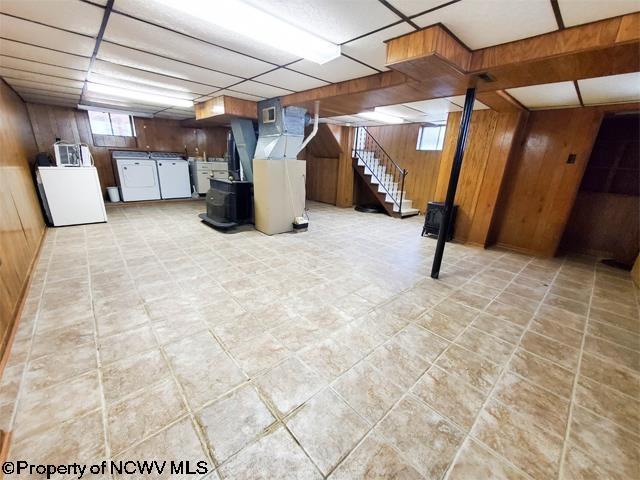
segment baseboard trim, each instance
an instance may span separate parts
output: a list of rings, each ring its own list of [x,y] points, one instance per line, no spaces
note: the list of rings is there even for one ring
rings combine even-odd
[[[26,300],[27,294],[30,288],[33,278],[33,274],[41,253],[47,231],[47,227],[45,225],[35,254],[31,262],[25,282],[23,284],[18,300],[17,305],[12,316],[12,324],[9,332],[1,346],[0,355],[0,379],[2,378],[3,372],[10,356],[11,350],[19,325],[21,315],[23,311]],[[3,432],[4,436],[7,434]]]

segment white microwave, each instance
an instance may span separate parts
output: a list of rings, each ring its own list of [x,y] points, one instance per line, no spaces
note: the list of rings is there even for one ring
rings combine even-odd
[[[86,145],[76,144],[56,143],[54,146],[55,160],[56,166],[63,167],[69,167],[92,166],[92,158],[89,149]]]

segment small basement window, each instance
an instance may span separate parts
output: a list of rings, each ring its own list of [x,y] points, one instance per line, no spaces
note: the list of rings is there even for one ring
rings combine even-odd
[[[98,135],[120,136],[131,137],[135,136],[135,129],[132,116],[118,113],[101,112],[97,111],[88,111],[91,130],[93,134]]]
[[[422,126],[419,131],[418,136],[416,149],[420,151],[427,151],[442,150],[443,146],[446,128],[446,125],[435,125],[433,126]]]

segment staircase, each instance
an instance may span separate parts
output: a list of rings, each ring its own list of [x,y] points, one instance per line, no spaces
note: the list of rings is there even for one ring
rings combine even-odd
[[[365,183],[375,195],[387,213],[391,216],[401,218],[417,215],[420,211],[412,206],[412,200],[407,198],[404,188],[407,171],[394,162],[365,127],[357,127],[353,152],[353,166]]]

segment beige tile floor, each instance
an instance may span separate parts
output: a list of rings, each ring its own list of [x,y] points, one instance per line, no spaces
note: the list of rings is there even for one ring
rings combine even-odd
[[[223,235],[199,223],[196,215],[204,206],[199,201],[110,208],[108,224],[49,230],[0,391],[0,424],[13,432],[10,459],[49,463],[142,459],[207,461],[211,473],[206,478],[255,479],[383,479],[510,479],[637,478],[640,460],[640,326],[637,291],[626,274],[605,268],[589,258],[540,259],[499,251],[448,244],[440,282],[428,278],[435,242],[419,236],[422,218],[399,220],[311,203],[309,232],[268,237],[251,230]]]

